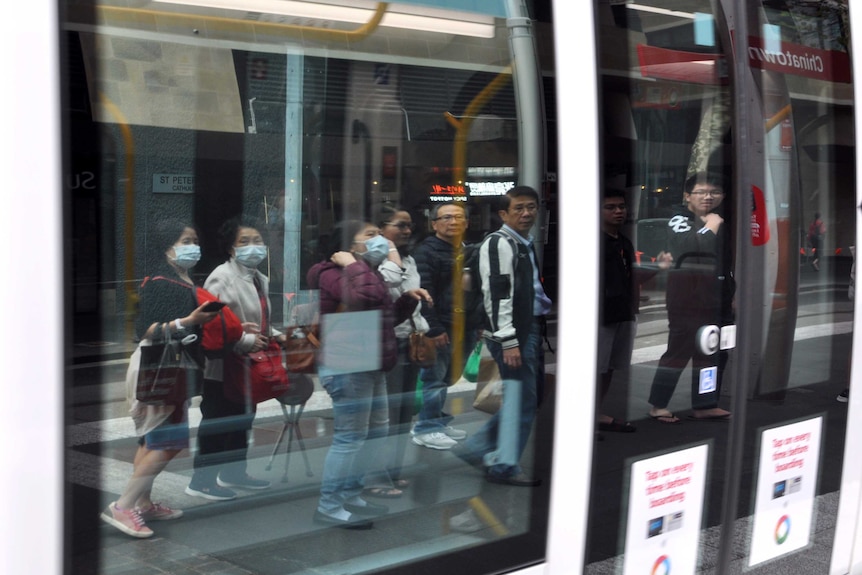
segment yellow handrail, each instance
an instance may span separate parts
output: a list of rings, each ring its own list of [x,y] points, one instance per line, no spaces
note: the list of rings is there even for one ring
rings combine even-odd
[[[460,121],[449,112],[445,113],[446,120],[457,129],[453,149],[453,184],[463,184],[465,179],[467,138],[473,120],[492,97],[508,82],[512,79],[512,69],[510,65],[499,73],[469,104]],[[453,314],[452,319],[451,374],[460,374],[465,361],[463,343],[466,324],[466,311],[464,307],[463,279],[464,255],[461,246],[462,238],[458,238],[454,246],[455,262],[452,277],[453,290],[452,301]],[[478,273],[477,269],[472,273]]]
[[[99,97],[102,104],[114,118],[123,138],[125,150],[125,191],[124,195],[125,209],[125,231],[124,246],[125,250],[124,275],[124,283],[126,294],[126,339],[131,341],[134,312],[137,301],[137,292],[132,283],[134,276],[134,267],[135,245],[134,240],[135,218],[134,165],[135,148],[130,125],[120,109],[103,93],[99,91]]]
[[[791,112],[791,106],[789,103],[780,110],[772,117],[767,119],[765,123],[765,131],[768,132],[781,123],[785,119],[790,116]]]
[[[264,31],[275,33],[294,33],[308,39],[327,41],[358,41],[370,35],[379,25],[388,7],[388,3],[381,2],[377,4],[375,12],[369,21],[353,30],[329,30],[315,27],[272,22],[253,21],[228,17],[154,10],[116,6],[99,5],[96,10],[104,22],[112,19],[128,19],[139,25],[143,17],[150,17],[162,24],[188,26],[192,29],[199,29],[206,25],[212,30],[219,30],[244,33],[250,35]]]

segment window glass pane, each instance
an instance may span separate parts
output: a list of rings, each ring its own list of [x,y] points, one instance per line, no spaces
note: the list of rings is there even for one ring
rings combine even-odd
[[[176,572],[205,561],[215,570],[279,574],[313,570],[411,572],[473,562],[488,573],[544,561],[548,510],[553,381],[555,309],[554,189],[544,183],[547,168],[557,165],[546,135],[554,135],[553,60],[549,2],[524,3],[524,13],[508,14],[505,2],[245,2],[144,2],[68,2],[65,7],[67,157],[71,253],[69,282],[68,477],[73,571],[107,573],[117,564]],[[414,329],[430,341],[438,359],[425,367],[408,357]],[[478,388],[490,383],[503,408],[474,408]],[[522,122],[543,138],[521,158]],[[510,229],[481,255],[477,245],[504,224]],[[505,17],[526,16],[514,41]],[[500,199],[519,184],[529,185],[507,203]],[[210,298],[228,304],[217,311],[201,306]]]
[[[728,566],[733,560],[759,573],[767,559],[798,560],[794,553],[810,543],[814,530],[812,510],[836,502],[842,455],[831,446],[843,444],[847,413],[837,398],[847,384],[852,310],[847,291],[855,234],[852,86],[849,71],[846,3],[767,2],[751,7],[747,35],[749,73],[737,79],[730,42],[735,34],[720,3],[695,1],[613,3],[598,8],[604,181],[600,219],[603,231],[602,322],[598,329],[598,432],[594,462],[587,572],[598,573],[612,565],[629,574],[638,564],[684,572]],[[792,537],[779,521],[781,506],[795,521]],[[787,449],[779,449],[772,439],[794,437]],[[830,472],[821,474],[828,453]]]

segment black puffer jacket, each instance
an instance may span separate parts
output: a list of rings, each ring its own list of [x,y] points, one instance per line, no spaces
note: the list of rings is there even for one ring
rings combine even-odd
[[[433,235],[428,237],[419,244],[413,253],[421,280],[420,286],[427,290],[433,299],[433,307],[422,301],[422,313],[429,325],[429,330],[426,335],[430,337],[435,337],[451,331],[453,320],[452,273],[455,263],[455,254],[451,243]]]

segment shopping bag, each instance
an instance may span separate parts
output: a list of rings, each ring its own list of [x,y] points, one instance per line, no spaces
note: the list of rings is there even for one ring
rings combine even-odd
[[[502,405],[503,389],[503,382],[496,361],[490,358],[481,358],[477,379],[476,394],[473,404],[474,409],[491,414],[497,413]]]
[[[188,355],[184,348],[183,342],[192,343],[198,336],[188,336],[183,341],[172,339],[168,324],[164,324],[163,339],[159,342],[146,342],[150,345],[140,345],[140,362],[135,393],[136,400],[151,405],[165,405],[183,403],[189,396],[189,384],[194,381],[192,376],[197,372],[198,366]]]
[[[413,405],[414,409],[413,414],[416,415],[421,411],[423,404],[423,381],[420,374],[417,377],[416,387],[414,395],[414,401]]]
[[[480,363],[481,361],[482,343],[481,339],[476,345],[473,351],[467,359],[463,373],[463,376],[467,381],[475,383],[477,381]]]

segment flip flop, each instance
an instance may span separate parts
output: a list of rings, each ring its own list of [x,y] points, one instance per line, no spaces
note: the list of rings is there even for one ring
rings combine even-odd
[[[682,421],[674,415],[669,412],[665,414],[654,415],[650,414],[650,417],[656,421],[662,424],[669,425],[677,425],[682,423]]]
[[[614,418],[611,422],[599,422],[598,427],[599,431],[615,432],[628,433],[635,432],[636,428],[628,422],[623,422]]]
[[[370,488],[366,488],[363,492],[363,496],[386,499],[391,499],[400,498],[404,492],[397,488],[377,487]]]

